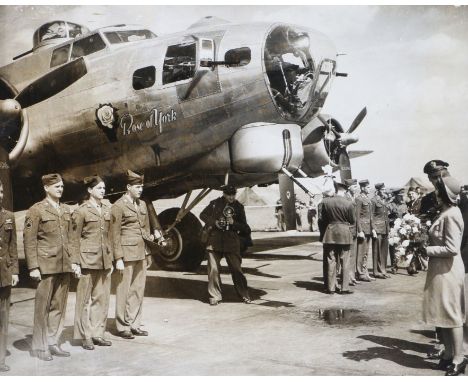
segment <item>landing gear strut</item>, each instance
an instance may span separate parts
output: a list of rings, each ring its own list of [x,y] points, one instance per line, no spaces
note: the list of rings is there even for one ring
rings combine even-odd
[[[180,208],[171,208],[162,212],[157,218],[158,224],[162,230],[165,241],[165,246],[159,246],[157,253],[153,254],[154,261],[163,269],[174,271],[194,271],[199,267],[204,258],[205,252],[205,248],[200,239],[202,226],[199,220],[194,214],[190,212],[197,204],[207,196],[211,189],[203,189],[187,207],[191,195],[191,191],[187,193]]]

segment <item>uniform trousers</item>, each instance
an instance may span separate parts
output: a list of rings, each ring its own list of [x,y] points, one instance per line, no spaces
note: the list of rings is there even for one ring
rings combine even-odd
[[[11,289],[11,286],[6,286],[4,287],[0,287],[0,366],[3,366],[5,364],[5,360],[7,348],[7,338],[9,318]]]
[[[390,265],[392,269],[397,270],[397,262],[395,246],[391,245],[389,247],[389,252],[391,265]]]
[[[334,292],[337,284],[337,265],[340,264],[341,274],[341,290],[345,291],[349,290],[350,274],[349,269],[350,249],[350,245],[330,244],[323,244],[324,257],[326,258],[326,281],[325,286],[329,292]]]
[[[32,341],[32,350],[47,351],[49,345],[53,345],[57,344],[63,327],[65,316],[70,280],[70,273],[59,273],[57,274],[45,274],[41,275],[42,278],[37,287],[35,298],[34,323]]]
[[[74,339],[78,340],[83,339],[89,339],[99,337],[104,337],[108,313],[111,283],[110,270],[98,269],[82,269],[82,275],[79,280],[76,293],[76,299],[74,325]]]
[[[384,274],[385,276],[386,272],[387,260],[389,248],[388,241],[388,235],[378,234],[376,238],[372,238],[373,267],[373,274],[375,275]]]
[[[350,249],[349,268],[350,281],[355,280],[356,276],[357,266],[357,238],[353,236],[353,242],[351,245]]]
[[[145,259],[136,261],[128,261],[124,262],[124,268],[123,273],[119,276],[119,280],[116,289],[116,327],[119,332],[128,331],[131,329],[139,329],[141,324],[143,300],[146,281],[146,269],[147,261]]]
[[[369,246],[371,239],[371,235],[366,235],[365,238],[357,238],[357,279],[365,278],[369,277],[368,270],[368,256]]]
[[[220,270],[220,262],[223,256],[225,257],[233,282],[235,289],[239,297],[244,298],[250,298],[249,295],[246,277],[243,273],[241,267],[241,255],[237,252],[222,252],[211,250],[207,250],[208,287],[209,299],[211,303],[220,301],[222,300]]]

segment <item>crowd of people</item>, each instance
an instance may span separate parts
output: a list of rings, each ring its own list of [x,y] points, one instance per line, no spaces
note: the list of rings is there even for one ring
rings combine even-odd
[[[404,189],[400,188],[387,192],[384,183],[374,184],[374,194],[371,198],[371,187],[368,180],[357,181],[353,178],[342,182],[334,181],[334,192],[328,192],[319,206],[319,217],[320,239],[323,244],[323,275],[325,291],[330,294],[336,293],[347,294],[353,293],[350,287],[360,283],[390,278],[389,272],[396,273],[399,266],[395,248],[396,242],[389,243],[389,232],[399,219],[414,215],[413,221],[422,221],[424,226],[428,227],[426,239],[413,243],[409,242],[404,246],[413,252],[412,261],[406,268],[409,274],[416,274],[420,268],[428,271],[423,294],[422,316],[425,323],[434,326],[443,347],[427,355],[432,359],[440,359],[436,368],[445,371],[447,376],[454,376],[465,372],[467,362],[463,354],[463,327],[466,321],[466,307],[465,282],[468,266],[468,233],[463,229],[468,219],[468,186],[462,186],[448,171],[448,163],[440,160],[434,160],[427,163],[423,169],[434,187],[434,191],[422,196],[420,190],[411,187],[407,192],[408,202],[404,203]],[[372,272],[368,267],[368,257],[372,256]]]
[[[70,353],[62,349],[58,343],[63,327],[71,275],[79,279],[76,294],[73,338],[86,350],[93,350],[95,346],[111,346],[105,335],[109,307],[111,274],[117,272],[115,323],[118,336],[130,340],[138,336],[148,336],[148,332],[140,328],[147,269],[152,263],[148,244],[158,240],[160,245],[165,245],[161,230],[151,228],[148,207],[140,198],[143,190],[144,176],[127,170],[127,192],[112,205],[104,199],[106,184],[99,176],[87,177],[82,181],[89,197],[71,213],[68,206],[60,202],[64,187],[60,174],[49,174],[42,177],[46,199],[33,205],[26,214],[23,235],[25,255],[30,276],[37,284],[33,322],[32,355],[43,361],[52,361],[54,357],[69,357]],[[450,376],[464,373],[467,362],[463,354],[463,328],[466,321],[465,282],[468,266],[468,235],[464,229],[468,219],[468,186],[463,186],[449,174],[447,162],[433,160],[423,167],[435,188],[434,192],[424,195],[418,189],[410,188],[405,203],[405,190],[400,188],[387,191],[384,183],[374,184],[374,194],[368,180],[349,179],[342,182],[334,181],[334,191],[326,193],[318,208],[318,224],[323,245],[323,277],[326,294],[353,294],[352,288],[361,283],[390,278],[401,266],[395,241],[388,240],[392,229],[406,216],[413,216],[427,225],[427,239],[408,245],[416,254],[410,264],[405,266],[407,273],[415,274],[421,269],[427,270],[422,309],[424,322],[434,327],[442,346],[427,357],[440,360],[436,367]],[[220,260],[226,259],[240,302],[251,303],[247,281],[241,267],[242,253],[252,243],[243,205],[237,201],[235,187],[227,185],[222,188],[223,195],[209,203],[199,217],[206,223],[203,232],[207,251],[208,291],[210,305],[215,306],[222,302]],[[9,371],[5,361],[11,290],[19,281],[15,214],[2,208],[0,212],[0,372]],[[3,187],[0,183],[0,206],[3,199]]]

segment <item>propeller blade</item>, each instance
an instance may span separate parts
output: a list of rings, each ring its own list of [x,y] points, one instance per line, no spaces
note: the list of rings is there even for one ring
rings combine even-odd
[[[353,132],[360,124],[367,114],[367,110],[365,106],[361,111],[356,117],[352,123],[350,127],[347,132],[349,134]]]
[[[71,85],[82,77],[87,73],[86,65],[83,57],[70,62],[50,72],[33,82],[20,92],[15,99],[18,101],[22,108],[26,108],[43,101],[57,94]]]
[[[343,182],[347,179],[351,179],[352,177],[350,159],[348,154],[346,150],[347,149],[343,147],[340,151],[338,162],[340,171],[340,177],[342,182]]]
[[[284,222],[283,227],[284,225],[286,230],[296,230],[296,221],[295,200],[294,185],[293,181],[285,174],[279,174],[278,177],[280,194],[282,207],[282,211]]]

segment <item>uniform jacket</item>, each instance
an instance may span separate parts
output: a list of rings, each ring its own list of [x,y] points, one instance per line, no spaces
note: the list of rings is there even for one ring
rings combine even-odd
[[[371,227],[375,230],[377,234],[387,235],[389,230],[389,222],[388,217],[389,211],[386,202],[376,195],[371,199],[372,203],[372,209],[371,207],[372,215],[372,220]]]
[[[107,202],[103,202],[101,206],[101,213],[90,201],[86,201],[73,212],[71,228],[69,236],[70,238],[70,246],[73,256],[73,262],[86,269],[111,269],[113,259],[109,237],[110,219],[110,213],[111,205]]]
[[[23,234],[24,240],[24,250],[29,270],[38,268],[42,274],[52,274],[68,272],[72,272],[71,263],[71,254],[69,250],[68,235],[71,220],[69,207],[64,204],[60,204],[60,212],[49,203],[47,199],[33,205],[26,214]]]
[[[350,225],[350,230],[353,237],[354,238],[358,237],[357,236],[357,230],[356,219],[354,223],[355,224]],[[352,202],[355,213],[356,213],[356,202],[354,197],[348,193],[346,193],[346,198]]]
[[[205,222],[206,226],[210,231],[207,243],[208,248],[211,248],[216,251],[225,252],[238,252],[240,248],[240,240],[239,236],[249,236],[251,231],[246,219],[244,206],[236,200],[229,205],[228,201],[222,196],[210,202],[210,204],[200,213],[200,219]],[[234,211],[233,217],[234,223],[230,229],[226,231],[219,230],[215,224],[216,220],[223,216],[223,213],[226,206],[232,207]]]
[[[136,207],[128,195],[124,195],[114,203],[111,209],[110,236],[112,245],[113,255],[115,260],[122,259],[125,261],[132,261],[143,260],[149,251],[146,246],[144,239],[150,238],[150,227],[147,207],[145,201],[139,200],[138,204]]]
[[[324,244],[332,244],[349,245],[353,243],[353,239],[350,228],[355,222],[355,210],[352,202],[346,197],[337,195],[329,198],[324,198],[321,204],[319,219],[319,225],[321,240]]]
[[[19,272],[17,249],[17,238],[15,220],[13,213],[2,208],[0,211],[0,287],[3,287],[11,285],[12,275],[20,273]]]
[[[357,232],[364,232],[365,235],[371,235],[372,233],[371,223],[372,219],[372,212],[371,210],[372,206],[372,202],[370,198],[364,194],[360,194],[356,199],[356,224]]]

